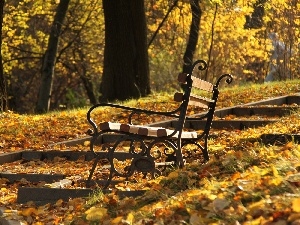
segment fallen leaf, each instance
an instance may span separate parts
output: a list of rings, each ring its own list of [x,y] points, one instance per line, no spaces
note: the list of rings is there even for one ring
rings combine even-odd
[[[31,208],[27,208],[21,211],[21,215],[28,217],[34,214],[34,215],[38,215],[38,210],[36,208],[30,207]]]
[[[178,177],[179,176],[178,172],[174,171],[172,172],[168,175],[169,180],[170,179],[174,179]]]
[[[86,219],[89,221],[101,221],[106,215],[107,217],[107,210],[106,208],[98,207],[92,207],[85,212],[86,215]]]
[[[201,217],[198,213],[194,213],[192,214],[191,214],[189,222],[191,225],[202,225],[203,223],[201,221]]]
[[[112,225],[119,225],[123,219],[123,218],[124,217],[120,216],[118,217],[117,217],[111,220],[110,223]]]
[[[292,210],[295,212],[300,212],[300,198],[297,198],[293,200],[292,203]]]
[[[213,200],[213,207],[215,211],[221,211],[223,210],[230,205],[230,202],[228,200],[224,199],[217,198]]]
[[[130,212],[127,216],[125,223],[129,225],[132,225],[133,223],[134,215],[131,213]]]

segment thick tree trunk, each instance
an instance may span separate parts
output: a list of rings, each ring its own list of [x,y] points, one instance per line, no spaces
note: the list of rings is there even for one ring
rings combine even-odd
[[[150,94],[149,67],[147,48],[147,34],[144,4],[143,0],[103,0],[104,13],[105,19],[105,40],[104,63],[104,68],[100,90],[102,95],[101,101],[123,100],[133,98],[137,98]]]
[[[50,107],[52,88],[54,74],[54,70],[56,61],[56,56],[58,49],[59,41],[59,37],[61,33],[62,27],[63,22],[67,12],[70,0],[64,0],[59,2],[54,20],[51,28],[51,32],[49,37],[47,49],[45,53],[42,67],[41,82],[36,110],[39,113],[44,113],[48,111]]]
[[[3,15],[3,10],[5,2],[5,0],[0,0],[0,111],[6,111],[8,106],[7,107],[7,103],[8,97],[7,99],[6,83],[3,71],[2,53],[1,48],[2,50],[2,33]]]
[[[192,67],[193,60],[193,56],[197,45],[199,34],[199,29],[201,18],[202,12],[199,4],[199,0],[190,0],[190,2],[192,13],[192,19],[190,29],[189,38],[187,44],[186,50],[183,59],[184,64],[183,67],[183,72],[185,73],[189,72],[191,65]]]

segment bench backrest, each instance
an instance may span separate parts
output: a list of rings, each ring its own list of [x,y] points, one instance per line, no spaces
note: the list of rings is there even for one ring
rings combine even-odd
[[[177,130],[182,130],[184,126],[186,119],[193,120],[206,119],[206,125],[203,129],[206,134],[208,135],[211,125],[218,98],[219,92],[219,84],[223,78],[227,78],[226,81],[228,84],[232,82],[232,76],[229,74],[224,74],[219,77],[215,85],[211,83],[201,79],[196,76],[201,71],[207,70],[207,63],[203,60],[198,60],[193,64],[189,73],[180,73],[178,76],[178,80],[183,86],[183,93],[175,93],[174,100],[181,103],[181,109],[179,121],[178,125]],[[196,106],[206,110],[206,114],[201,113],[199,117],[195,116],[188,118],[187,115],[188,105]],[[198,93],[203,93],[205,92],[208,94],[204,94],[205,97],[200,96]]]

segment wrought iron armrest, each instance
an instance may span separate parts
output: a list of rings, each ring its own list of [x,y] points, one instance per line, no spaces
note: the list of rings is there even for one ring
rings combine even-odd
[[[88,110],[87,115],[87,119],[93,128],[94,132],[98,133],[97,128],[97,124],[92,120],[91,115],[92,111],[97,108],[100,107],[108,107],[117,108],[130,111],[132,112],[129,114],[128,121],[129,124],[132,124],[132,117],[137,114],[143,114],[141,113],[149,114],[153,114],[171,117],[177,118],[180,116],[176,113],[180,111],[180,106],[179,108],[172,111],[165,112],[159,111],[149,110],[138,108],[131,107],[109,103],[100,103],[93,106]],[[88,132],[89,133],[93,133],[90,129]]]

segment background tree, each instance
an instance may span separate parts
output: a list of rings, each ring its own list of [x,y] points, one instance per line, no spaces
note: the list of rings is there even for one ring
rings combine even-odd
[[[198,33],[199,33],[201,17],[202,12],[199,4],[199,0],[190,0],[191,11],[192,15],[192,19],[190,27],[189,36],[187,43],[186,51],[185,52],[183,58],[183,72],[186,73],[188,72],[193,63],[193,59],[199,37]]]
[[[270,34],[275,34],[277,37],[277,41],[282,47],[280,54],[281,56],[274,60],[268,62],[274,65],[278,68],[274,77],[276,81],[277,80],[295,79],[297,76],[299,79],[300,69],[300,47],[299,40],[300,35],[299,4],[299,0],[282,1],[278,0],[279,1],[266,1],[265,6],[266,14],[264,18],[266,22],[265,24],[269,40],[270,38]],[[276,50],[273,46],[271,53]]]
[[[93,102],[87,94],[87,90],[82,81],[84,78],[91,87],[88,91],[92,92],[96,98],[99,94],[98,89],[101,80],[101,76],[103,69],[104,24],[102,7],[99,7],[101,0],[76,0],[70,2],[62,30],[59,43],[54,75],[51,100],[51,109],[56,109],[77,107],[81,107]],[[22,113],[33,113],[36,107],[38,92],[40,88],[41,78],[41,69],[43,60],[43,56],[47,49],[49,36],[55,13],[57,9],[57,3],[53,1],[35,0],[37,1],[20,1],[8,0],[5,7],[4,28],[3,56],[4,68],[8,84],[7,89],[9,100],[10,109]]]
[[[246,29],[255,29],[262,28],[264,24],[264,22],[263,17],[265,16],[265,12],[264,5],[266,2],[266,0],[257,0],[253,5],[253,13],[252,11],[251,15],[246,15],[246,21],[244,27]]]
[[[103,0],[103,5],[105,21],[105,38],[104,61],[104,66],[101,86],[100,89],[102,95],[101,98],[102,101],[123,100],[131,98],[137,98],[148,95],[150,91],[149,68],[147,46],[147,31],[145,14],[144,1],[142,0],[116,0],[112,1],[108,0]]]
[[[53,79],[55,68],[57,54],[60,35],[61,35],[62,27],[68,8],[70,0],[65,0],[59,2],[52,26],[51,31],[48,42],[48,46],[43,58],[43,62],[41,71],[42,71],[41,77],[42,81],[41,83],[36,110],[39,113],[43,113],[48,111],[50,107],[50,103],[53,83]]]
[[[6,111],[7,109],[7,99],[6,84],[4,75],[3,70],[2,53],[1,48],[2,50],[2,33],[3,15],[3,10],[5,2],[5,0],[0,0],[0,111]]]
[[[300,77],[299,47],[299,23],[298,16],[299,0],[272,0],[264,2],[264,14],[261,28],[251,29],[244,29],[247,17],[255,12],[254,6],[260,0],[253,0],[245,1],[241,0],[229,1],[213,0],[209,1],[199,1],[201,12],[201,23],[193,59],[201,58],[209,61],[209,68],[207,78],[212,81],[221,74],[229,72],[235,75],[235,81],[237,85],[248,81],[255,82],[263,82],[267,72],[272,46],[267,34],[271,32],[277,32],[280,41],[285,43],[284,57],[282,62],[283,73],[278,75],[275,79],[294,79]],[[61,109],[85,106],[97,102],[100,95],[99,87],[102,80],[104,59],[105,33],[105,27],[102,0],[75,0],[70,2],[61,33],[57,54],[51,97],[51,109]],[[33,1],[23,0],[5,0],[2,41],[3,70],[6,78],[9,109],[21,113],[34,113],[41,81],[41,69],[44,55],[47,49],[50,31],[57,8],[57,1],[51,1],[37,0]],[[180,88],[176,79],[178,72],[183,70],[182,65],[183,57],[187,48],[193,16],[191,10],[190,1],[144,0],[147,29],[147,39],[151,44],[148,49],[149,61],[149,75],[151,91],[167,91]],[[216,5],[218,3],[218,9],[216,14]],[[123,69],[124,64],[118,66]],[[155,38],[151,40],[155,32]],[[124,74],[124,70],[119,73]]]

